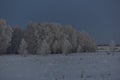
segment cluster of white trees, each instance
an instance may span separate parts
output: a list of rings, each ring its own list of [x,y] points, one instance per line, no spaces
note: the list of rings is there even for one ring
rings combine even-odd
[[[7,25],[6,24],[4,20],[0,20],[0,54],[5,53],[25,54],[43,54],[41,55],[48,54],[65,54],[81,52],[91,52],[96,50],[96,46],[94,42],[87,33],[83,32],[76,31],[71,25],[63,25],[55,23],[32,23],[32,22],[28,24],[26,29],[24,30],[23,30],[19,27],[11,27]]]

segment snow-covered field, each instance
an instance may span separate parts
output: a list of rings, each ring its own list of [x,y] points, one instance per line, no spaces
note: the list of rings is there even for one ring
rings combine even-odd
[[[0,80],[120,80],[120,53],[109,54],[109,55],[105,52],[100,52],[96,53],[88,53],[76,54],[66,55],[68,56],[62,55],[50,55],[46,56],[34,55],[30,55],[26,57],[15,55],[8,55],[0,56]]]

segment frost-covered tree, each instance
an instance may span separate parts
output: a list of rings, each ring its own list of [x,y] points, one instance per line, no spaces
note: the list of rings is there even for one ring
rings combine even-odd
[[[27,48],[28,46],[25,40],[23,39],[22,38],[21,43],[19,47],[19,51],[18,49],[19,54],[25,55],[29,53],[28,52]]]
[[[70,42],[65,38],[64,37],[62,44],[62,53],[65,54],[69,54],[71,49],[72,49],[72,46]]]
[[[39,36],[38,32],[37,25],[36,23],[29,23],[25,32],[25,39],[28,44],[28,51],[32,54],[36,54],[38,42]]]
[[[80,45],[82,49],[81,48],[82,52],[92,52],[96,51],[96,46],[94,42],[89,35],[85,32],[78,32],[77,35],[78,35],[77,42],[79,48],[79,44]]]
[[[64,27],[63,25],[64,35],[68,36],[66,38],[68,39],[72,46],[71,51],[72,52],[76,52],[77,42],[77,35],[76,31],[73,27],[72,25],[65,25]]]
[[[82,52],[82,47],[79,45],[78,45],[76,53],[77,52],[78,53]]]
[[[57,40],[56,39],[52,45],[52,55],[53,53],[57,54],[61,52],[60,48],[61,48],[60,42]]]
[[[12,34],[11,43],[10,41],[11,45],[10,47],[9,45],[8,52],[8,53],[13,54],[17,54],[18,52],[19,46],[23,37],[24,37],[24,32],[20,27],[16,26],[17,27],[12,27],[13,31]]]
[[[12,28],[6,24],[6,21],[2,19],[0,19],[0,54],[3,54],[7,52],[7,49],[10,45],[10,43],[12,35]]]
[[[40,47],[38,47],[37,52],[37,54],[45,55],[46,54],[50,54],[51,53],[50,48],[47,42],[45,41],[47,40],[43,40],[43,41]]]
[[[27,27],[26,34],[26,38],[25,36],[27,43],[28,41],[28,49],[30,52],[30,53],[34,54],[38,53],[37,50],[40,44],[41,45],[42,45],[42,41],[45,40],[50,47],[50,50],[52,50],[52,46],[55,40],[56,39],[60,39],[60,37],[61,37],[59,33],[60,31],[59,26],[58,28],[59,25],[51,23],[52,24],[44,23],[37,23],[39,24],[35,23],[30,23]]]

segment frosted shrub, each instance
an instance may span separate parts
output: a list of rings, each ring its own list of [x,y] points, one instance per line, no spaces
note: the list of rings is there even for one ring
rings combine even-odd
[[[111,52],[114,52],[115,50],[115,46],[116,46],[114,41],[111,41],[110,45],[109,43],[109,48]]]
[[[18,51],[19,53],[19,54],[23,55],[27,55],[28,53],[27,47],[28,47],[26,42],[23,38],[22,40]]]

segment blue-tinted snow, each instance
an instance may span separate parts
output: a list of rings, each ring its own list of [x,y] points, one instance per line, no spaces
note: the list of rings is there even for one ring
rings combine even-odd
[[[108,54],[105,52],[101,52],[97,53],[91,53],[73,54],[65,56],[66,55],[50,55],[46,56],[34,55],[30,55],[25,57],[16,55],[12,55],[0,56],[0,80],[120,80],[120,53]]]

